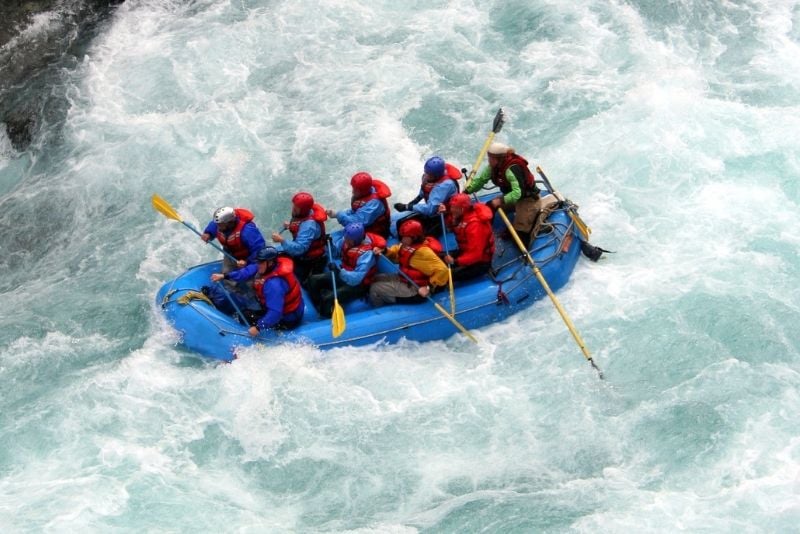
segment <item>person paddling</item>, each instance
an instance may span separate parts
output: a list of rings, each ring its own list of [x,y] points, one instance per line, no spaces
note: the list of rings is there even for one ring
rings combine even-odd
[[[385,238],[389,236],[390,220],[390,213],[387,199],[391,194],[390,188],[383,182],[374,178],[367,172],[358,172],[351,177],[350,183],[352,190],[350,209],[336,211],[331,209],[326,212],[329,217],[334,218],[343,226],[355,223],[361,223],[367,232],[379,235]]]
[[[539,213],[537,202],[539,198],[539,190],[535,183],[535,178],[528,166],[528,161],[515,152],[514,148],[502,143],[493,142],[488,149],[488,165],[465,187],[465,192],[471,194],[477,192],[489,181],[499,188],[502,195],[492,199],[486,204],[494,211],[501,207],[506,212],[515,212],[513,227],[527,245]]]
[[[440,156],[434,156],[425,161],[419,194],[410,203],[395,203],[394,208],[399,212],[411,212],[410,216],[417,216],[422,223],[426,234],[435,234],[441,227],[438,209],[442,205],[446,205],[451,197],[459,192],[458,181],[462,174],[454,165],[447,163]]]
[[[375,248],[384,249],[387,241],[380,235],[365,231],[364,226],[356,222],[347,225],[342,233],[332,234],[332,250],[335,256],[341,258],[341,268],[331,259],[329,267],[335,274],[338,300],[342,305],[367,295],[371,283],[377,272],[377,257],[373,252]],[[331,317],[336,296],[333,290],[333,283],[330,272],[311,276],[308,285],[308,293],[322,317]]]
[[[266,244],[263,236],[254,221],[254,216],[252,212],[244,208],[235,208],[226,206],[215,209],[212,219],[207,225],[200,237],[206,243],[216,239],[227,253],[237,259],[236,263],[226,256],[223,257],[223,272],[228,272],[254,262],[256,253]]]
[[[449,276],[447,267],[438,256],[425,236],[422,225],[417,219],[410,219],[400,225],[399,232],[401,243],[388,248],[385,256],[390,260],[398,262],[400,270],[410,277],[419,288],[411,284],[399,274],[377,274],[370,288],[369,299],[373,306],[397,303],[422,303],[435,288],[447,285]],[[377,255],[384,253],[378,247],[372,251]]]
[[[455,235],[459,250],[452,252],[443,259],[452,266],[452,276],[454,280],[463,280],[482,275],[489,271],[495,249],[495,242],[492,227],[493,211],[482,203],[473,204],[467,194],[459,193],[450,200],[450,215],[448,225]],[[444,212],[446,206],[441,206],[439,211]]]
[[[292,197],[291,220],[284,222],[284,227],[288,229],[292,236],[292,240],[286,239],[277,232],[272,232],[272,240],[279,245],[279,250],[289,255],[294,260],[294,271],[299,281],[304,284],[309,275],[323,272],[325,265],[326,231],[324,222],[328,219],[323,207],[315,202],[313,196],[306,192],[299,192]]]

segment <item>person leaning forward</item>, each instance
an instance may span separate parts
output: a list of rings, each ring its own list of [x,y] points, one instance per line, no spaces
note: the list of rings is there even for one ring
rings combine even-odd
[[[390,188],[383,182],[374,178],[367,172],[358,172],[351,177],[350,183],[352,190],[350,209],[336,211],[331,209],[326,211],[328,217],[335,218],[343,226],[353,223],[361,223],[365,228],[367,232],[385,237],[389,237],[390,219],[390,213],[387,199],[391,194]]]
[[[332,251],[334,255],[341,257],[341,269],[331,260],[329,264],[331,272],[313,275],[309,278],[308,293],[322,317],[331,317],[336,298],[342,305],[365,296],[377,271],[377,257],[372,250],[376,248],[383,249],[387,243],[382,236],[366,231],[361,223],[350,223],[340,232],[332,234]],[[332,275],[336,277],[337,294],[334,296]]]
[[[452,274],[453,280],[465,280],[487,273],[490,268],[495,249],[495,243],[492,225],[493,213],[489,207],[481,203],[473,204],[467,194],[461,193],[453,196],[449,204],[450,212],[448,219],[448,224],[455,235],[459,250],[453,251],[443,259],[452,266]],[[439,210],[444,213],[444,205]]]
[[[249,263],[255,262],[255,256],[259,250],[265,246],[265,241],[260,231],[253,221],[254,217],[252,212],[243,208],[219,207],[214,211],[212,220],[208,223],[200,238],[207,243],[216,238],[225,252],[237,259],[236,263],[227,256],[223,257],[223,272],[228,272],[234,269],[243,267]]]
[[[409,217],[417,216],[422,221],[425,232],[429,234],[434,234],[441,230],[440,218],[438,214],[439,207],[447,204],[450,198],[459,192],[458,181],[462,174],[454,165],[447,163],[439,156],[433,156],[425,162],[418,195],[410,203],[394,203],[394,209],[399,212],[410,212]]]
[[[412,219],[404,222],[400,225],[399,232],[401,243],[388,248],[386,252],[387,258],[398,263],[401,271],[414,281],[416,287],[399,274],[378,273],[370,287],[369,299],[371,304],[376,307],[395,303],[421,303],[435,288],[447,285],[449,277],[447,267],[433,250],[424,234],[422,225],[418,220]],[[372,251],[377,255],[383,254],[378,247]]]
[[[260,331],[272,328],[291,329],[297,326],[303,318],[305,307],[299,282],[293,272],[293,262],[289,257],[279,256],[276,248],[269,246],[265,246],[256,255],[257,264],[247,266],[240,270],[224,274],[214,274],[211,280],[218,281],[222,279],[252,277],[256,296],[261,305],[260,316],[250,328],[249,333],[253,336],[257,336]]]
[[[491,199],[487,204],[494,212],[501,207],[505,212],[515,212],[513,227],[523,239],[529,241],[539,213],[537,202],[539,198],[539,191],[535,183],[535,178],[529,169],[527,160],[515,152],[514,148],[499,142],[493,142],[488,149],[488,164],[465,188],[466,193],[474,193],[480,190],[489,180],[500,189],[502,196]]]
[[[278,243],[281,250],[290,256],[294,262],[294,271],[299,281],[304,284],[309,275],[323,272],[325,265],[326,233],[324,221],[328,219],[323,207],[315,203],[312,195],[306,192],[299,192],[292,197],[291,220],[284,222],[284,227],[288,229],[292,236],[292,240],[286,240],[277,232],[273,232],[272,237],[273,242]]]

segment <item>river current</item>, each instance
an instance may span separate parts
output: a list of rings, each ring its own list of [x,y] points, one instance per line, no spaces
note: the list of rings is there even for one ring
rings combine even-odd
[[[800,137],[800,4],[795,1],[521,1],[334,2],[246,0],[126,0],[95,26],[93,37],[51,65],[28,90],[48,98],[40,128],[28,147],[20,148],[0,129],[0,532],[94,532],[190,531],[291,532],[792,532],[800,522],[800,289]],[[160,315],[153,296],[163,281],[218,254],[181,225],[152,210],[149,196],[158,192],[195,226],[205,225],[217,205],[247,206],[267,232],[287,218],[291,194],[304,187],[327,207],[347,206],[350,175],[363,169],[388,182],[398,202],[413,199],[424,160],[434,154],[470,168],[501,105],[509,117],[498,137],[546,171],[554,185],[579,205],[595,244],[614,251],[595,264],[583,259],[558,296],[607,377],[599,381],[547,299],[510,319],[478,331],[477,347],[462,339],[322,351],[306,345],[249,348],[231,365],[217,365],[175,347],[176,336]],[[40,17],[24,39],[59,21],[55,15]]]

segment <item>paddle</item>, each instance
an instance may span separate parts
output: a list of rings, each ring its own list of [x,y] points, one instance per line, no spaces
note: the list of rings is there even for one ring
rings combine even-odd
[[[517,245],[527,259],[532,269],[538,280],[547,293],[568,328],[574,339],[582,351],[584,356],[598,373],[600,379],[603,379],[603,372],[597,367],[583,341],[574,326],[572,322],[546,281],[538,267],[525,247],[519,237],[502,208],[498,208],[496,212],[500,215]]]
[[[575,211],[571,203],[567,202],[567,212],[582,235],[585,241],[588,241],[591,230]],[[554,194],[559,201],[566,201],[552,186],[548,178],[540,166],[536,166],[536,171],[541,177],[546,186],[551,193]]]
[[[334,270],[331,270],[331,276],[334,298],[334,303],[333,312],[331,318],[332,335],[335,339],[340,336],[346,328],[346,324],[344,312],[338,301],[338,298],[336,282],[336,274]],[[333,263],[333,259],[331,245],[331,241],[327,240],[327,245],[329,262]]]
[[[434,305],[437,310],[473,342],[477,344],[477,340],[465,327],[429,296],[424,297]],[[393,267],[394,272],[402,276],[413,286],[418,290],[421,288],[412,279],[390,260],[381,254],[380,257]]]
[[[247,319],[224,286],[223,282],[217,282],[218,287],[219,287],[225,296],[228,301],[232,306],[235,310],[237,314],[242,321],[244,326],[249,327],[249,323]]]
[[[202,233],[197,230],[193,225],[184,221],[180,215],[172,207],[169,203],[157,194],[152,194],[151,201],[154,209],[167,217],[167,218],[175,220],[181,223],[202,238]],[[216,249],[221,252],[229,259],[235,263],[239,261],[214,242],[206,242],[211,245]]]
[[[447,264],[448,271],[448,275],[449,291],[451,314],[455,315],[455,300],[454,289],[451,264]],[[447,234],[444,213],[440,212],[439,214],[440,216],[442,228],[444,245],[446,254],[449,256],[449,251],[447,243]]]
[[[476,174],[486,153],[496,134],[500,132],[503,126],[505,119],[503,109],[499,108],[493,120],[492,130],[488,136],[467,178],[467,182],[466,187],[468,188],[472,180]]]
[[[153,207],[168,218],[178,221],[198,235],[203,236],[200,232],[189,223],[185,222],[177,211],[175,211],[169,203],[157,194],[153,194],[151,200]],[[234,301],[231,296],[221,283],[218,285],[229,302],[235,310],[245,326],[249,324],[246,318]],[[213,242],[208,242],[213,246],[234,262],[238,262],[235,258]]]

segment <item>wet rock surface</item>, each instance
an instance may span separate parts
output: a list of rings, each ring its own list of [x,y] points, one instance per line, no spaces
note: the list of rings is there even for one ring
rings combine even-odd
[[[55,101],[62,97],[47,90],[62,67],[79,62],[86,47],[96,33],[98,24],[107,18],[123,0],[1,0],[0,5],[0,122],[15,150],[24,151],[37,136],[42,124],[47,121],[57,120],[64,115],[57,110],[66,110],[64,103]]]

